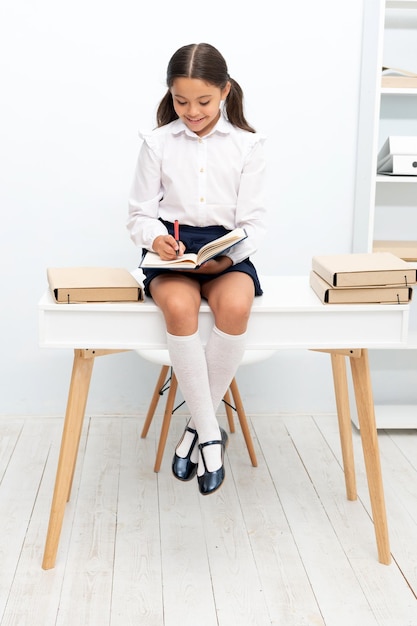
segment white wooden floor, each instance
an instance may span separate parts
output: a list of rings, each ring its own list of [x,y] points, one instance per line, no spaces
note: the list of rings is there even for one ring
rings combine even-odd
[[[250,416],[259,466],[252,469],[238,425],[236,434],[230,436],[226,462],[227,478],[221,490],[209,497],[199,495],[196,481],[181,484],[170,472],[171,453],[184,427],[186,416],[174,416],[163,466],[158,476],[153,470],[159,418],[145,441],[140,438],[143,417],[86,417],[71,500],[68,504],[55,569],[44,572],[41,563],[62,428],[62,418],[0,419],[0,626],[266,626],[270,624],[285,626],[417,626],[417,431],[380,431],[380,443],[393,561],[389,567],[378,563],[359,433],[354,431],[359,499],[351,503],[345,498],[336,416]]]

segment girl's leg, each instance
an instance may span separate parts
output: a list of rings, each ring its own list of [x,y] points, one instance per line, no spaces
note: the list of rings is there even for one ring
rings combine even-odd
[[[254,296],[254,288],[252,279],[244,273],[238,272],[231,272],[215,279],[205,284],[202,289],[202,295],[206,297],[215,317],[215,325],[206,347],[206,362],[213,409],[215,413],[241,361],[245,348],[246,329]],[[203,474],[208,465],[207,459],[210,454],[211,471],[220,466],[224,478],[222,450],[222,445],[211,445],[201,449],[201,443],[197,472],[199,477]]]
[[[204,285],[202,292],[207,299],[215,317],[215,325],[206,347],[206,360],[214,410],[216,411],[236,372],[244,354],[246,343],[246,329],[254,297],[254,288],[252,279],[247,275],[241,272],[230,272]]]
[[[231,382],[234,377],[245,352],[246,340],[246,332],[238,335],[227,334],[222,331],[215,325],[208,340],[206,348],[206,360],[212,401],[214,410],[217,411],[226,392]]]
[[[167,340],[171,361],[183,396],[191,413],[192,419],[187,426],[197,429],[199,443],[220,439],[219,426],[213,406],[210,387],[205,354],[198,331],[192,335],[184,336],[174,335],[167,333]],[[185,435],[176,452],[180,457],[186,456],[191,445],[192,433],[186,431]],[[212,469],[210,461],[208,470],[217,469],[218,465]],[[196,455],[191,460],[195,463]]]
[[[198,332],[198,315],[201,301],[200,288],[199,282],[185,275],[168,275],[164,274],[154,279],[151,284],[151,291],[152,297],[163,313],[166,322],[168,347],[172,364],[182,393],[192,416],[189,426],[197,430],[200,443],[220,439],[220,432],[211,397],[205,354]],[[193,434],[186,430],[182,440],[177,448],[176,453],[181,457],[186,457],[193,442]],[[206,457],[209,471],[213,471],[219,467],[219,455],[208,450]],[[197,446],[191,458],[193,462],[197,462]],[[218,466],[212,468],[213,463]]]

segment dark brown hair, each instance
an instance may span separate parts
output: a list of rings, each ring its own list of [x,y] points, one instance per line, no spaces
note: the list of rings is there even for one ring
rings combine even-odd
[[[170,90],[175,78],[182,77],[200,79],[223,90],[229,80],[231,88],[224,104],[224,109],[228,119],[234,126],[252,132],[256,132],[245,119],[243,107],[243,92],[239,84],[229,76],[226,61],[217,49],[211,45],[206,43],[186,45],[178,49],[171,58],[168,64],[166,82],[169,89],[158,106],[157,113],[157,126],[161,127],[179,118],[174,109],[172,97]]]

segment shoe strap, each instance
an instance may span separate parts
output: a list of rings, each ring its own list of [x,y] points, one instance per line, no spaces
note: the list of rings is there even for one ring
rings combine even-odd
[[[203,450],[206,446],[218,444],[216,445],[224,445],[222,440],[212,440],[207,442],[201,443],[199,444],[199,448],[203,462],[204,467],[206,472],[208,472],[208,470],[205,459]]]
[[[195,435],[197,434],[197,431],[196,430],[191,428],[187,426],[186,426],[185,430]]]
[[[215,444],[222,445],[224,441],[220,440],[212,440],[207,442],[201,443],[199,445],[200,450],[204,447]]]

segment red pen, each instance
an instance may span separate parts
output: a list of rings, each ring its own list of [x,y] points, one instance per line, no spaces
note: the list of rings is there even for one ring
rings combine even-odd
[[[178,246],[178,249],[176,250],[176,254],[178,257],[179,251],[179,224],[178,220],[175,220],[174,223],[174,237]]]

